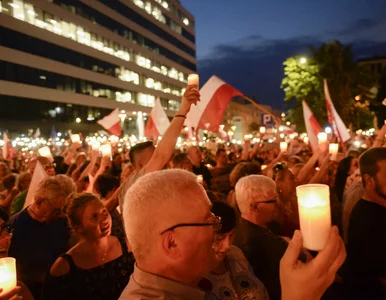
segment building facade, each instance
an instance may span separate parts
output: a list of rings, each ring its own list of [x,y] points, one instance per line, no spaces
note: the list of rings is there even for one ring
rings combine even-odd
[[[23,130],[34,122],[47,132],[53,124],[58,128],[89,131],[97,129],[96,121],[119,106],[123,120],[126,131],[135,130],[136,112],[150,113],[157,96],[169,115],[178,109],[180,99],[186,86],[188,74],[196,72],[196,58],[194,17],[182,7],[178,0],[4,0],[0,1],[0,129]]]

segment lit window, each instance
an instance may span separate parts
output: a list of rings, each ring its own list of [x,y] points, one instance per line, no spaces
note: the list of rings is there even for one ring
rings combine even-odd
[[[154,86],[154,79],[150,78],[147,78],[145,81],[145,86],[149,88],[153,88]]]
[[[135,0],[134,3],[141,8],[144,8],[144,4],[143,1],[139,0]]]
[[[164,2],[163,0],[162,5],[165,9],[169,9],[169,5],[168,4],[165,0]]]
[[[189,24],[189,20],[186,18],[184,18],[183,21],[184,24],[188,26]]]
[[[148,2],[146,2],[145,9],[148,14],[151,14],[151,4]]]
[[[152,95],[145,94],[139,93],[138,96],[138,104],[141,105],[149,107],[153,107],[155,102],[155,97]]]

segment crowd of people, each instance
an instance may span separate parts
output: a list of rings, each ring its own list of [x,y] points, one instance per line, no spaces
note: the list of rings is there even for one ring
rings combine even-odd
[[[341,150],[336,160],[332,160],[325,144],[315,150],[298,138],[291,140],[287,151],[282,152],[278,144],[260,142],[253,145],[247,139],[242,146],[218,144],[216,149],[192,146],[186,149],[174,149],[187,113],[200,98],[196,85],[187,87],[179,110],[156,147],[150,140],[133,146],[127,156],[117,151],[110,158],[83,147],[81,143],[74,143],[62,153],[52,157],[32,156],[22,170],[13,170],[11,161],[0,161],[0,256],[16,258],[18,287],[7,293],[0,293],[0,299],[130,299],[281,299],[285,300],[324,299],[386,299],[386,233],[386,151],[385,144],[386,124],[375,137],[367,138],[367,149],[351,150],[349,141]],[[330,186],[332,226],[324,249],[318,252],[303,249],[295,187],[309,183],[321,183]],[[46,174],[36,187],[32,187],[35,169],[40,163]],[[26,201],[31,188],[34,199],[29,206]]]

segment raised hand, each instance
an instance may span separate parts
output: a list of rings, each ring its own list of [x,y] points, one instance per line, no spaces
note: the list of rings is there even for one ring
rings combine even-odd
[[[184,94],[182,98],[181,104],[179,112],[181,112],[183,114],[187,114],[189,111],[192,104],[197,104],[198,101],[200,101],[200,96],[197,85],[188,85]]]
[[[289,244],[287,249],[280,263],[280,279],[282,291],[282,300],[303,300],[301,299],[313,300],[320,299],[326,290],[334,281],[336,273],[343,263],[346,257],[346,251],[343,241],[339,235],[337,227],[333,226],[330,232],[329,238],[324,249],[312,260],[306,264],[297,259],[302,249],[303,243],[301,232],[297,230]]]

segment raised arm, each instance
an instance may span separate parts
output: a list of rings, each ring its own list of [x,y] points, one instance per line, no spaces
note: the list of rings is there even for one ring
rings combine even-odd
[[[200,96],[196,85],[191,85],[187,87],[187,88],[182,99],[180,108],[167,129],[161,140],[158,144],[156,149],[150,160],[145,167],[144,174],[156,171],[163,169],[173,154],[178,137],[180,134],[184,124],[184,122],[192,104],[196,104],[199,100]]]
[[[307,177],[310,173],[314,166],[318,160],[321,153],[321,150],[318,148],[313,154],[311,158],[309,159],[305,165],[300,171],[297,177],[297,182],[300,184],[304,184]]]

